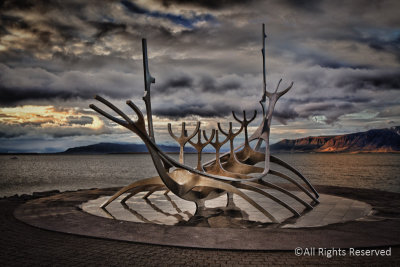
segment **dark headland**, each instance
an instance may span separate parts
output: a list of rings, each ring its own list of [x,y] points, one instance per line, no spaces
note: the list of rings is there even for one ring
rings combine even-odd
[[[285,139],[275,144],[271,145],[271,150],[275,152],[319,152],[323,153],[330,152],[357,153],[400,153],[400,126],[396,127],[381,129],[373,129],[368,131],[342,135],[309,137],[291,140]]]
[[[119,153],[117,154],[130,153],[147,153],[148,151],[144,144],[129,144],[107,143],[98,143],[93,145],[75,147],[67,149],[66,151],[62,152],[62,154],[114,154]],[[160,147],[164,152],[171,153],[179,153],[179,147],[171,145],[160,145]],[[192,153],[196,152],[194,148],[189,147],[185,147],[185,152]]]

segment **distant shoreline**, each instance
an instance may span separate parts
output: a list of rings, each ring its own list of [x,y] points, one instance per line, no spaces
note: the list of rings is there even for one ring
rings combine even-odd
[[[368,131],[342,135],[322,136],[312,136],[295,139],[284,139],[270,146],[271,152],[275,154],[334,154],[358,154],[362,153],[377,154],[400,154],[400,126],[395,127],[380,129],[373,129]],[[0,155],[109,155],[118,154],[122,155],[127,154],[148,154],[148,150],[145,144],[129,143],[122,144],[118,143],[107,143],[104,142],[83,146],[69,148],[64,151],[48,153],[31,152],[27,153],[20,152],[14,153],[0,153]],[[180,147],[176,145],[166,144],[162,144],[158,147],[167,154],[179,154]],[[184,153],[189,154],[196,154],[197,152],[194,148],[186,146]],[[210,154],[215,152],[205,148],[204,154]],[[222,154],[230,151],[221,151]]]
[[[0,156],[4,156],[33,155],[63,155],[67,156],[72,155],[72,156],[81,155],[134,155],[149,154],[149,152],[135,152],[113,153],[66,153],[62,152],[48,153],[34,153],[0,153]],[[345,152],[311,152],[293,151],[295,152],[287,151],[283,151],[279,152],[271,152],[274,154],[400,154],[400,151],[396,152],[396,151],[387,152],[371,151]],[[174,154],[179,155],[179,152],[164,152],[167,154]],[[192,154],[194,155],[198,153],[194,152],[185,152],[185,154]],[[201,154],[216,154],[213,152],[204,152]],[[225,151],[225,153],[230,151]]]

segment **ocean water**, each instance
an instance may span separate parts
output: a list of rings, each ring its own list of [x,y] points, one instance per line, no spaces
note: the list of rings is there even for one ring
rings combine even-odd
[[[150,156],[145,154],[133,155],[123,154],[125,155],[18,155],[16,160],[10,155],[0,155],[0,196],[10,196],[16,194],[25,194],[56,189],[61,191],[104,187],[123,186],[139,179],[158,175],[152,163]],[[375,189],[394,192],[400,192],[400,154],[279,154],[278,157],[289,163],[300,171],[314,184],[331,185]],[[185,160],[188,165],[195,166],[197,156],[193,154],[187,154]],[[205,154],[203,162],[212,159],[213,155]],[[283,181],[278,178],[270,177],[271,181]],[[275,165],[272,169],[284,170]],[[177,154],[172,156],[177,158]]]

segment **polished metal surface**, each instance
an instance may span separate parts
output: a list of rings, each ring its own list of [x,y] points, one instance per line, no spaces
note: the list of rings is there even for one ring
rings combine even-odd
[[[126,202],[119,202],[126,196],[123,195],[104,209],[99,208],[99,205],[106,200],[109,196],[103,196],[83,203],[81,207],[84,211],[93,215],[113,219],[143,223],[184,226],[218,228],[268,228],[272,227],[287,228],[319,227],[321,226],[360,219],[368,215],[372,211],[372,207],[366,203],[359,201],[342,197],[324,194],[321,195],[321,204],[316,207],[312,210],[307,210],[299,203],[287,196],[282,199],[303,216],[293,219],[292,214],[289,210],[280,208],[273,200],[266,199],[261,195],[248,191],[244,192],[272,212],[277,219],[282,222],[280,225],[271,224],[269,219],[242,199],[234,195],[234,205],[230,207],[224,207],[226,200],[224,196],[211,200],[207,201],[204,216],[194,216],[196,211],[196,207],[192,202],[183,200],[175,195],[165,195],[160,191],[156,191],[150,198],[145,199],[145,192],[138,193],[135,197],[130,199]],[[279,193],[272,189],[264,190],[275,196],[280,196]],[[299,191],[292,192],[301,199],[303,193]]]
[[[159,176],[140,180],[124,187],[104,202],[101,207],[105,209],[112,202],[123,195],[122,203],[126,203],[132,197],[141,192],[146,192],[145,196],[146,200],[154,193],[158,191],[171,192],[180,198],[195,203],[196,207],[195,216],[201,216],[207,213],[204,202],[227,194],[227,208],[235,206],[233,195],[239,196],[245,201],[260,212],[273,223],[282,222],[263,206],[260,200],[256,201],[245,192],[251,192],[261,197],[261,199],[272,201],[277,206],[289,211],[294,218],[302,215],[290,204],[281,197],[288,198],[309,210],[319,203],[318,199],[319,195],[308,180],[293,167],[270,154],[269,145],[270,128],[273,112],[277,101],[292,88],[293,83],[283,91],[278,92],[279,82],[273,94],[266,90],[265,63],[265,28],[263,24],[263,72],[264,80],[263,95],[260,102],[263,108],[263,118],[261,124],[253,134],[248,137],[248,125],[256,118],[256,111],[251,119],[247,120],[245,110],[242,121],[233,113],[233,118],[241,124],[240,129],[234,133],[231,122],[228,130],[224,130],[220,123],[218,123],[218,130],[213,129],[209,139],[206,132],[200,130],[200,122],[197,122],[195,129],[189,136],[183,121],[179,138],[173,133],[171,124],[167,124],[170,135],[180,144],[179,163],[161,150],[155,141],[152,117],[150,93],[150,84],[156,80],[149,74],[146,39],[142,41],[145,88],[145,94],[143,98],[146,107],[147,121],[147,130],[144,116],[138,107],[130,100],[126,103],[137,115],[137,121],[133,121],[124,113],[110,102],[97,95],[95,99],[107,106],[123,119],[113,116],[92,104],[90,107],[102,115],[133,132],[140,137],[148,149]],[[184,164],[184,148],[187,143],[191,144],[197,150],[198,158],[197,167],[194,169]],[[291,183],[304,194],[301,198],[292,192],[268,181],[271,174]],[[215,148],[215,159],[202,164],[201,159],[202,150],[209,144]],[[294,178],[270,168],[270,162],[274,162],[297,176]],[[245,143],[238,147],[234,148],[234,139],[240,134],[244,129]],[[228,141],[230,146],[230,153],[220,155],[220,149]],[[262,140],[265,144],[265,153],[258,151]],[[256,149],[251,148],[250,143],[254,140],[258,140]],[[271,194],[268,190],[283,193],[282,197]],[[308,189],[298,182],[298,177],[304,182]],[[253,166],[260,162],[264,162],[264,167]],[[206,141],[202,144],[201,139],[202,132]],[[197,135],[197,143],[190,141]],[[304,196],[308,197],[309,201],[303,200]],[[137,212],[133,215],[140,217]],[[221,135],[225,135],[220,141]],[[268,97],[268,107],[266,102]]]

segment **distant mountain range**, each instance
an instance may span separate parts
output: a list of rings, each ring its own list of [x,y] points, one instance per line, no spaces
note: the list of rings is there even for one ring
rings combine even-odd
[[[345,152],[349,153],[370,152],[400,152],[400,126],[387,129],[377,129],[344,135],[308,137],[291,140],[285,139],[275,144],[271,145],[271,152],[328,152]],[[143,144],[128,144],[106,143],[99,143],[91,145],[70,148],[63,152],[63,154],[99,154],[122,153],[146,153],[148,148]],[[175,153],[179,152],[179,147],[171,145],[160,145],[160,148],[165,152]],[[186,146],[185,153],[192,153],[197,152],[190,146]]]
[[[359,132],[350,134],[331,136],[327,136],[309,137],[291,140],[285,139],[275,144],[271,145],[271,151],[276,152],[345,152],[349,153],[370,152],[400,152],[400,126],[384,129],[375,129],[364,132]]]
[[[63,152],[60,153],[65,154],[102,154],[123,153],[147,153],[148,151],[144,144],[128,144],[106,143],[100,143],[91,145],[70,148]],[[178,146],[160,145],[159,147],[165,152],[175,153],[180,151]],[[188,153],[195,152],[197,151],[194,148],[187,146],[184,151]]]

